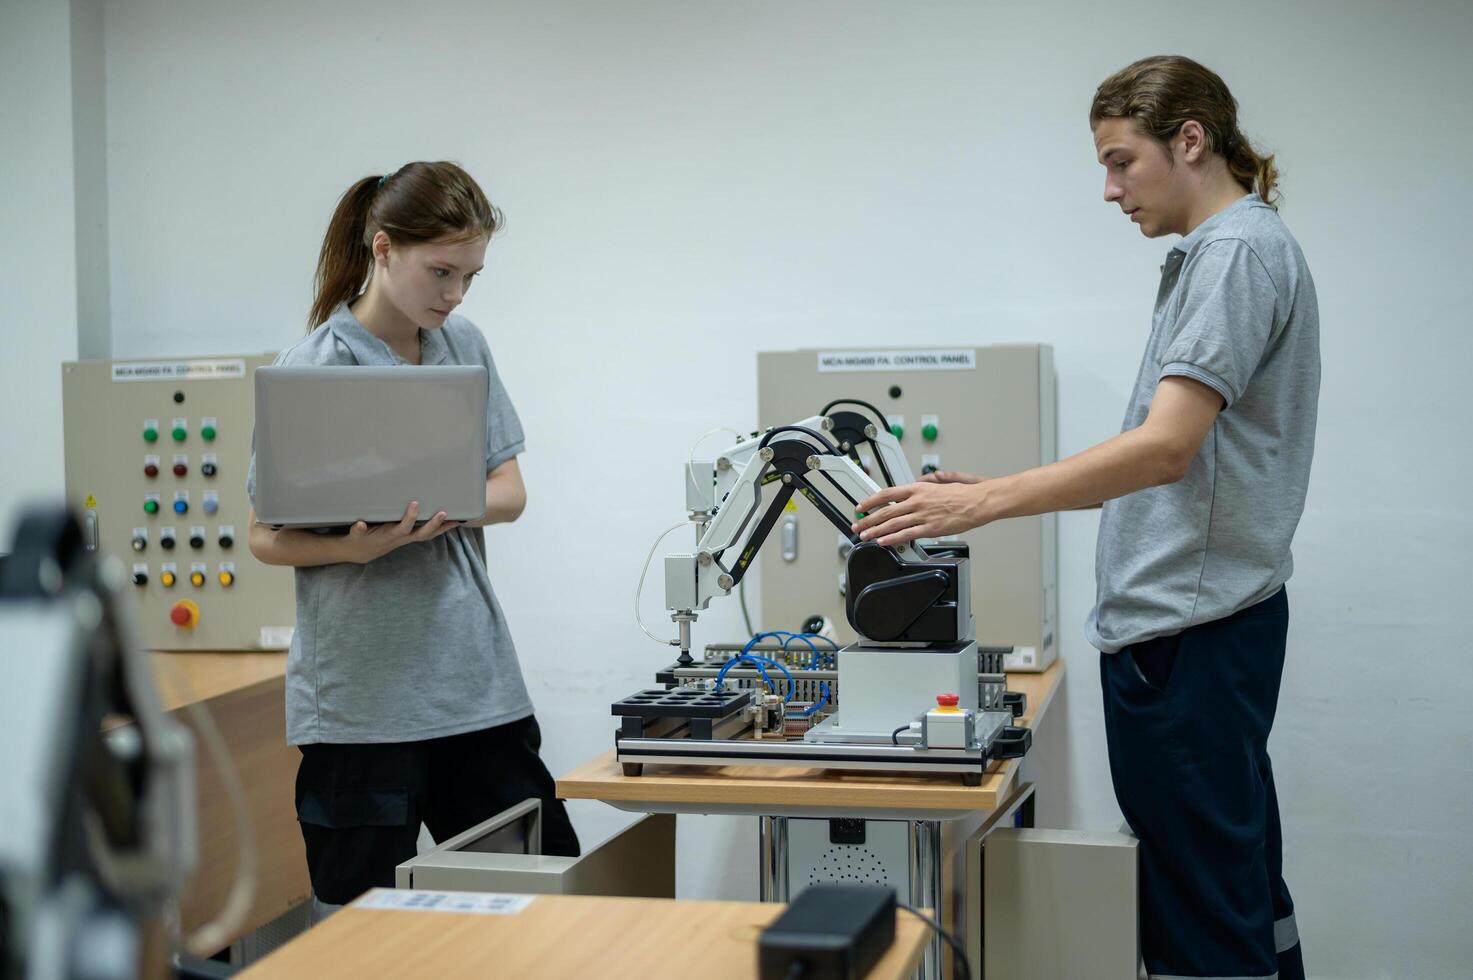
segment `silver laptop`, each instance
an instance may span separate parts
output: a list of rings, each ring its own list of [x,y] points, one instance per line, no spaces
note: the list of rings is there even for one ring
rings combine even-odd
[[[255,373],[256,514],[260,522],[280,526],[323,527],[401,520],[410,501],[418,500],[421,521],[443,510],[449,520],[479,519],[485,511],[488,375],[484,366],[312,366],[259,368]]]

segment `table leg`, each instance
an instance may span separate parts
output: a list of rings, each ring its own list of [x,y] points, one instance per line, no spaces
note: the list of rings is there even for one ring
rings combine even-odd
[[[908,822],[910,850],[910,887],[909,904],[919,910],[926,910],[940,922],[942,915],[942,900],[941,893],[942,869],[941,822],[933,820],[913,820]],[[933,933],[923,959],[919,975],[926,980],[940,980],[942,963],[942,939]]]
[[[785,902],[789,900],[788,876],[788,818],[780,816],[761,816],[759,820],[759,902]]]
[[[1019,806],[1017,826],[1024,828],[1034,828],[1035,824],[1036,788],[1030,792]]]

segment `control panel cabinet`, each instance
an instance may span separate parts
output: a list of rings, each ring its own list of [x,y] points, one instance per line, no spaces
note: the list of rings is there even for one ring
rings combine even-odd
[[[68,362],[62,368],[67,502],[81,515],[87,547],[120,559],[129,577],[134,616],[147,649],[179,651],[281,649],[289,645],[294,618],[293,569],[260,564],[249,553],[246,484],[254,420],[253,369],[273,363],[270,355],[143,361]]]
[[[806,349],[758,354],[758,424],[768,427],[815,415],[834,399],[859,399],[883,414],[917,478],[935,469],[1001,476],[1056,460],[1055,383],[1052,348],[1048,345],[1012,344],[940,349]],[[1054,661],[1057,647],[1057,517],[1046,515],[998,522],[960,536],[970,547],[973,615],[978,646],[1013,647],[1004,664],[1011,670],[1044,670]],[[841,644],[856,638],[845,617],[845,562],[849,545],[826,519],[795,497],[774,531],[782,545],[763,548],[758,557],[762,629],[801,630],[822,622]],[[860,455],[877,484],[885,481],[864,448]],[[832,409],[874,414],[864,406],[843,404]]]

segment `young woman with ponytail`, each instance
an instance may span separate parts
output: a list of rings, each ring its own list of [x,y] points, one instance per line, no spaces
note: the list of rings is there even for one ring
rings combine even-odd
[[[1107,747],[1117,801],[1140,843],[1140,939],[1145,968],[1152,978],[1244,978],[1300,980],[1305,976],[1293,904],[1282,876],[1282,842],[1275,784],[1267,750],[1285,657],[1292,538],[1303,510],[1314,444],[1320,375],[1318,301],[1304,255],[1278,215],[1275,158],[1258,152],[1238,127],[1236,102],[1221,77],[1185,57],[1153,57],[1134,63],[1102,82],[1088,114],[1099,161],[1106,167],[1105,196],[1148,236],[1182,235],[1165,257],[1148,340],[1120,435],[1059,462],[994,480],[945,471],[863,501],[857,532],[886,544],[951,534],[1002,519],[1103,504],[1097,551],[1097,600],[1086,622],[1087,637],[1100,653]]]
[[[527,498],[515,457],[525,448],[522,428],[481,330],[455,312],[483,265],[487,245],[503,220],[473,179],[455,163],[418,162],[355,182],[338,201],[320,251],[308,336],[278,355],[280,365],[483,365],[489,374],[486,510],[481,519],[450,523],[441,511],[420,522],[417,503],[409,502],[402,522],[369,527],[360,521],[343,536],[259,525],[251,512],[250,549],[261,562],[295,566],[297,621],[287,666],[287,737],[303,754],[296,781],[296,805],[318,912],[343,904],[372,886],[393,887],[395,866],[414,855],[422,821],[437,841],[446,839],[531,796],[542,799],[544,853],[576,856],[577,839],[539,754],[540,735],[508,628],[489,581],[482,526],[517,519]],[[254,458],[246,489],[254,499]]]

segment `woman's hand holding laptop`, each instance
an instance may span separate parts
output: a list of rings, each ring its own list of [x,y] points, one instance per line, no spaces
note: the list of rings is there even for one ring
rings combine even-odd
[[[428,541],[460,526],[462,522],[447,520],[445,511],[439,511],[416,528],[419,511],[419,501],[413,501],[408,506],[402,519],[396,523],[368,524],[360,520],[351,526],[347,536],[350,560],[357,563],[367,563],[409,543]]]

